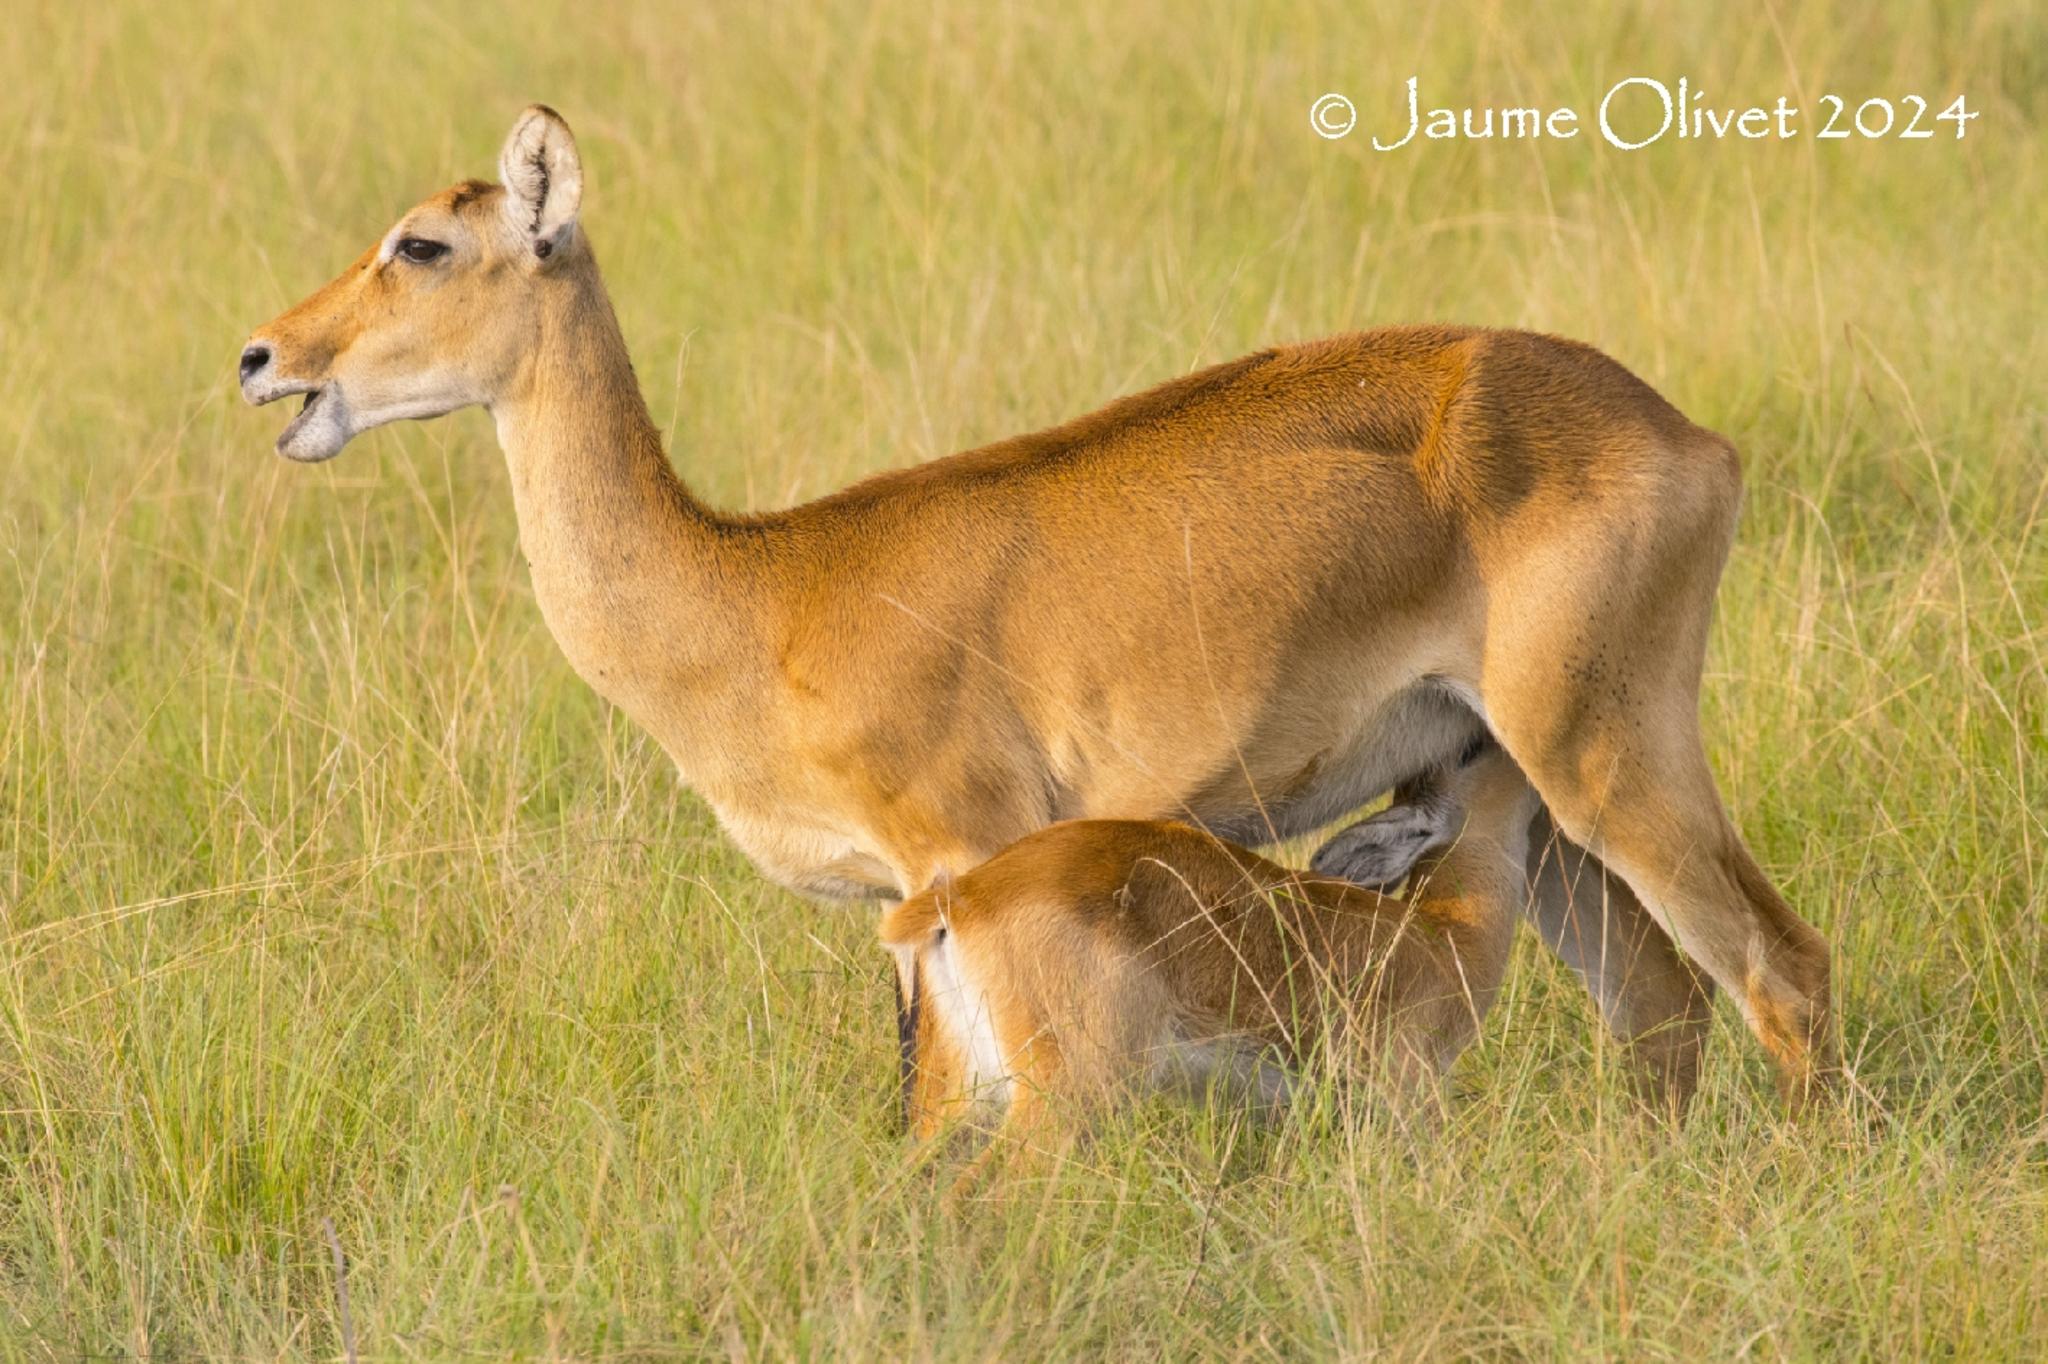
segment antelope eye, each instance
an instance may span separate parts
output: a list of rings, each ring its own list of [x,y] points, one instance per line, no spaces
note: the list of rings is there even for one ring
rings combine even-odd
[[[396,247],[396,253],[411,262],[418,264],[429,263],[446,254],[450,249],[447,244],[417,237],[409,237],[400,240]]]

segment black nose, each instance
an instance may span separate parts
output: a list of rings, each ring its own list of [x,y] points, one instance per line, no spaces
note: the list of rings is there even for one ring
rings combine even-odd
[[[239,371],[241,379],[245,381],[266,366],[271,358],[272,352],[268,347],[256,345],[245,349],[240,356]]]

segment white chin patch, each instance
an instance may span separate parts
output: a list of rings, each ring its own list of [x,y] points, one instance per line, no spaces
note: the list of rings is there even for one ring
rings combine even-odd
[[[354,433],[350,426],[346,401],[338,385],[330,384],[308,394],[300,411],[277,438],[276,447],[281,455],[298,462],[319,462],[337,455]]]

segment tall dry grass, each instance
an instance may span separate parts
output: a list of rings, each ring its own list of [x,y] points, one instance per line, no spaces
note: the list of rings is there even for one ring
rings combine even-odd
[[[2033,5],[1652,6],[1627,14],[1319,3],[1300,5],[666,7],[514,0],[485,14],[380,0],[290,14],[243,5],[29,5],[0,26],[0,1319],[5,1357],[337,1358],[344,1341],[327,1221],[347,1258],[351,1331],[362,1358],[696,1355],[2041,1356],[2048,1353],[2048,461],[2043,458],[2044,20]],[[238,406],[230,370],[244,333],[328,276],[419,196],[489,166],[509,117],[537,97],[568,113],[590,164],[586,217],[678,467],[713,502],[759,508],[1069,415],[1125,390],[1274,340],[1418,318],[1534,326],[1597,342],[1745,449],[1752,490],[1709,661],[1709,742],[1740,823],[1791,897],[1832,936],[1855,1099],[1840,1121],[1782,1128],[1753,1046],[1724,1019],[1695,1117],[1676,1137],[1634,1123],[1587,1003],[1553,960],[1523,950],[1445,1129],[1422,1147],[1313,1111],[1260,1138],[1220,1116],[1134,1115],[1056,1177],[949,1214],[892,1136],[887,985],[863,915],[802,905],[754,876],[652,749],[568,673],[532,609],[489,423],[477,414],[370,436],[329,467],[288,468],[267,452],[279,420]],[[1963,143],[1449,144],[1384,155],[1309,135],[1308,102],[1335,88],[1383,123],[1407,74],[1450,100],[1590,105],[1617,78],[1688,75],[1725,99],[1963,93],[1982,114]]]

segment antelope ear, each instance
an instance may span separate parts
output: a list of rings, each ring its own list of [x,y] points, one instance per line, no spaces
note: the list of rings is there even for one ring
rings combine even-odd
[[[543,262],[567,244],[574,233],[582,186],[582,169],[574,137],[561,116],[543,104],[528,107],[515,122],[500,153],[499,172],[506,190],[505,211],[513,227],[527,242],[535,257]]]

